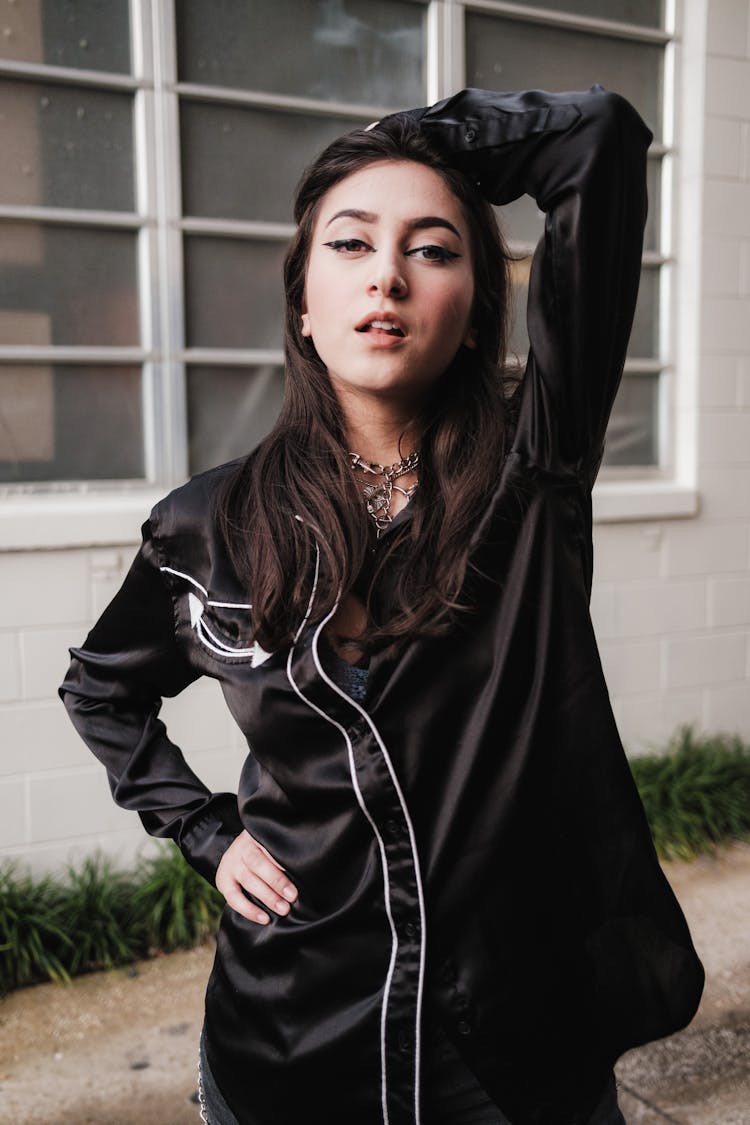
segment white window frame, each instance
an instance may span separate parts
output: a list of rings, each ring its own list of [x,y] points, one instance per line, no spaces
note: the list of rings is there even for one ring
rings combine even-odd
[[[19,362],[103,362],[143,363],[146,480],[97,485],[35,484],[5,489],[0,508],[0,551],[127,544],[137,541],[139,527],[153,502],[187,476],[187,423],[185,372],[187,364],[281,364],[282,351],[185,348],[182,242],[184,232],[287,239],[292,225],[181,218],[178,112],[180,96],[278,107],[359,119],[365,113],[374,119],[397,107],[346,105],[178,83],[173,1],[130,0],[133,53],[132,77],[21,63],[0,63],[0,74],[134,91],[135,161],[137,172],[135,215],[83,213],[70,209],[0,207],[0,217],[83,224],[87,222],[138,229],[140,306],[143,330],[140,348],[0,348],[0,360]],[[706,0],[667,0],[666,33],[629,29],[634,36],[666,42],[661,254],[656,256],[662,272],[661,335],[668,362],[653,362],[662,373],[661,438],[670,455],[670,469],[657,476],[635,470],[601,479],[594,491],[594,520],[601,522],[687,517],[697,514],[696,465],[697,392],[700,346],[700,243],[702,195]],[[430,103],[465,85],[464,27],[466,11],[492,12],[589,30],[612,30],[612,21],[573,16],[496,0],[413,0],[427,10],[426,102]]]

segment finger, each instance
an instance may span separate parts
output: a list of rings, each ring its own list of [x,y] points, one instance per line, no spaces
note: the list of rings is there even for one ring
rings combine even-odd
[[[297,889],[290,881],[283,868],[272,861],[272,857],[266,858],[265,849],[259,849],[249,852],[242,851],[241,861],[245,870],[258,877],[280,896],[290,902],[296,901],[297,896]]]
[[[240,884],[235,882],[232,887],[228,888],[224,896],[228,905],[235,911],[250,921],[263,925],[269,924],[270,920],[269,915],[246,897]]]
[[[267,849],[263,844],[256,840],[254,842],[257,848],[261,850],[270,861],[282,871],[287,871]]]
[[[251,869],[246,869],[244,873],[238,876],[240,882],[246,891],[258,899],[266,906],[277,914],[286,915],[290,909],[290,902],[281,897],[278,891]]]

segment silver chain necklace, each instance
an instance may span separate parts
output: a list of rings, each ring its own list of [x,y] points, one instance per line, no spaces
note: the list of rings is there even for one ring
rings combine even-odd
[[[367,462],[354,452],[348,454],[350,467],[354,471],[358,470],[370,476],[382,478],[376,484],[360,480],[367,510],[375,522],[378,538],[392,521],[390,507],[393,491],[398,491],[409,500],[413,497],[419,484],[418,480],[408,488],[404,488],[395,483],[401,477],[416,470],[419,464],[419,452],[415,451],[405,458],[389,466]]]

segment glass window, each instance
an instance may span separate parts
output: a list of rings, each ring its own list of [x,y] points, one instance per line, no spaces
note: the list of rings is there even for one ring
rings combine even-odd
[[[0,165],[0,202],[15,205],[44,206],[129,211],[134,210],[132,103],[131,95],[80,87],[0,80],[0,147],[4,156]]]
[[[126,479],[142,477],[144,472],[142,412],[142,376],[140,367],[44,365],[0,365],[0,482],[26,481]]]
[[[242,0],[182,0],[176,7],[180,81],[351,103],[391,106],[423,104],[425,47],[425,9],[419,4],[397,0],[303,0],[275,0],[265,3]]]
[[[0,57],[20,61],[63,67],[128,73],[130,69],[130,25],[128,0],[25,0],[21,3],[3,2],[2,23],[3,34],[0,38]]]
[[[252,368],[195,366],[188,369],[187,389],[189,428],[189,457],[191,473],[195,473],[245,454],[255,447],[272,428],[279,411],[283,390],[283,371],[279,367],[267,365]]]
[[[628,356],[634,359],[658,359],[659,279],[659,269],[646,268],[642,270],[639,291],[628,349]],[[528,287],[532,258],[529,256],[511,263],[512,305],[512,329],[510,339],[510,354],[525,360],[529,346],[526,318]]]
[[[662,132],[662,66],[663,46],[657,44],[488,15],[469,13],[466,20],[466,72],[468,85],[492,89],[511,90],[528,88],[530,74],[536,87],[556,91],[587,89],[595,82],[621,94],[634,104],[658,140]]]
[[[292,205],[294,189],[303,169],[330,141],[358,125],[355,120],[323,117],[186,100],[182,100],[180,109],[183,177],[183,208],[185,215],[284,222],[292,222]]]
[[[179,0],[145,5],[150,18],[141,26],[139,0],[18,0],[4,4],[0,53],[19,73],[0,78],[0,206],[19,209],[0,221],[0,345],[28,349],[21,364],[0,363],[0,481],[139,479],[148,465],[161,464],[160,443],[178,458],[186,443],[191,472],[241,454],[255,445],[273,424],[281,401],[282,369],[256,361],[280,358],[283,344],[283,262],[287,243],[261,224],[291,224],[293,191],[303,169],[330,140],[367,121],[356,107],[425,105],[428,65],[427,0]],[[586,88],[596,81],[625,94],[661,136],[663,44],[618,33],[613,21],[662,28],[664,0],[612,0],[605,13],[598,0],[519,0],[513,17],[456,3],[464,18],[466,85],[519,90],[532,83],[550,89]],[[613,414],[607,465],[650,465],[657,459],[659,374],[628,375]],[[178,82],[212,90],[186,92],[179,86],[179,136],[162,137],[134,110],[140,93],[111,87],[109,76],[130,74],[134,58],[142,59],[146,76],[154,71],[153,43],[177,60]],[[659,358],[660,265],[645,266],[629,352],[632,360]],[[188,403],[188,434],[168,434],[176,419],[153,412],[151,383],[137,363],[124,367],[115,347],[150,348],[152,341],[168,350],[150,356],[156,385]],[[497,210],[507,239],[525,250],[543,235],[544,217],[529,197]],[[510,345],[521,362],[527,353],[526,308],[530,256],[513,263],[515,317]],[[659,252],[662,158],[656,152],[649,158],[646,250]],[[140,215],[136,184],[166,184],[158,217]],[[175,119],[159,102],[175,95],[169,82],[143,98],[167,130]],[[230,355],[231,365],[207,365],[193,349],[271,352],[271,356]],[[609,20],[611,27],[591,32],[559,25],[558,13]],[[163,337],[148,326],[180,323],[168,312],[181,293],[184,305],[184,335]],[[437,20],[429,49],[451,55],[451,20]],[[90,347],[85,364],[34,350],[59,347]],[[188,466],[176,460],[166,466],[166,485],[183,476]],[[71,68],[70,83],[39,72],[44,66]],[[45,208],[73,209],[79,218],[59,223]],[[163,230],[178,230],[184,215],[192,219],[180,245]],[[132,230],[100,215],[108,211],[128,215]],[[303,109],[280,106],[284,98],[302,100]],[[303,103],[327,103],[332,117]],[[240,223],[259,223],[251,238]],[[522,9],[527,3],[537,9],[532,20]]]
[[[663,0],[607,0],[606,5],[600,0],[514,0],[523,7],[543,8],[552,11],[629,23],[656,28],[661,28],[663,19]]]
[[[0,344],[125,346],[139,344],[139,329],[136,293],[136,238],[132,232],[42,225],[22,222],[0,222]]]
[[[283,336],[282,273],[286,244],[278,241],[251,241],[190,235],[185,240],[185,278],[187,343],[189,347],[281,348]]]
[[[608,426],[603,465],[607,467],[640,466],[652,466],[658,463],[658,419],[659,377],[655,375],[627,374],[623,378]]]
[[[647,358],[656,359],[659,355],[659,288],[660,274],[658,269],[644,268],[641,273],[640,285],[628,349],[628,355],[634,358]]]
[[[495,210],[504,235],[506,239],[535,244],[544,233],[544,214],[529,195],[524,195],[511,203]],[[659,228],[661,197],[661,160],[658,156],[648,159],[647,171],[648,213],[644,235],[644,251],[659,251]]]

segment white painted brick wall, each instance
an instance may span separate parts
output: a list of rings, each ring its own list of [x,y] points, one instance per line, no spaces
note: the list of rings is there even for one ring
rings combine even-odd
[[[680,724],[688,722],[709,730],[735,730],[750,737],[750,0],[710,0],[708,6],[703,202],[701,309],[702,346],[700,360],[697,471],[700,513],[694,518],[598,525],[595,531],[595,582],[592,609],[615,713],[627,748],[631,754],[661,746]],[[66,646],[78,643],[119,586],[136,548],[128,542],[112,548],[0,554],[0,858],[20,858],[41,869],[56,868],[101,847],[125,864],[152,845],[136,817],[113,807],[104,773],[79,740],[55,694],[67,663]],[[227,713],[216,684],[200,683],[164,706],[163,715],[195,771],[217,790],[234,787],[244,753],[241,736]]]
[[[701,331],[697,471],[700,511],[698,517],[647,524],[599,526],[595,533],[595,585],[592,607],[620,732],[629,750],[635,754],[663,741],[680,723],[691,722],[704,729],[737,731],[750,740],[750,339],[750,4],[745,0],[710,0],[708,7],[703,202]],[[657,663],[653,645],[660,649]]]
[[[105,772],[80,739],[56,694],[68,667],[68,646],[81,644],[91,624],[116,592],[136,551],[135,543],[117,548],[43,552],[0,553],[0,837],[0,860],[21,860],[37,870],[53,870],[102,849],[124,865],[154,846],[142,829],[138,817],[113,805]],[[178,700],[166,700],[162,712],[174,740],[181,745],[191,766],[215,789],[234,789],[243,758],[241,736],[225,706],[218,685],[208,680],[190,686]]]

